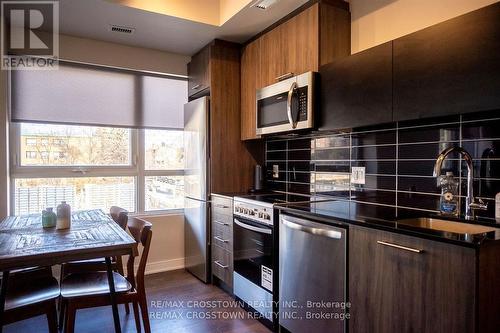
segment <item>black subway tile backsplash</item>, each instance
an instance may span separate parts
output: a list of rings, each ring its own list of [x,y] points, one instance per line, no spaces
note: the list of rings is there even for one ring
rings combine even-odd
[[[383,144],[396,144],[396,130],[390,130],[386,131],[376,131],[360,133],[356,133],[352,134],[352,146],[380,145]]]
[[[327,160],[331,161],[334,160],[350,160],[350,148],[335,148],[331,149],[315,149],[312,153],[312,157],[314,161]]]
[[[398,131],[399,136],[397,141],[400,143],[435,142],[441,142],[458,141],[460,138],[460,128],[459,124],[455,124],[451,125],[435,126],[429,127],[405,128]]]
[[[365,174],[379,174],[396,175],[396,160],[391,161],[351,161],[353,167],[365,167]]]
[[[494,198],[500,189],[500,111],[492,111],[484,113],[409,121],[355,130],[351,133],[331,134],[315,133],[307,137],[283,137],[277,140],[268,139],[266,143],[266,178],[271,189],[306,194],[316,194],[329,197],[340,197],[372,204],[375,209],[396,209],[399,217],[414,216],[429,210],[436,213],[439,209],[440,191],[433,173],[435,159],[442,150],[451,146],[462,146],[472,155],[474,168],[474,195],[489,202],[488,211],[477,213],[485,217],[494,217]],[[451,171],[457,177],[461,176],[461,198],[464,199],[466,188],[467,166],[459,154],[454,153],[449,155],[443,165],[442,174]],[[351,183],[351,167],[365,167],[365,185]],[[272,167],[276,163],[281,171],[278,179],[272,179]],[[462,199],[462,214],[464,204]]]
[[[351,154],[353,160],[371,160],[392,159],[396,159],[396,145],[391,145],[389,146],[357,146],[352,148],[352,156]]]

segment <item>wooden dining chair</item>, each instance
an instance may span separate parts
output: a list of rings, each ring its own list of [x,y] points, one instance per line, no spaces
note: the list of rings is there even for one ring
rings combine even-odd
[[[104,258],[93,259],[69,262],[61,265],[60,281],[62,281],[65,276],[72,273],[100,271],[106,271],[107,267]],[[128,211],[118,206],[112,206],[110,209],[110,217],[124,230],[126,230],[128,218]],[[124,277],[124,271],[122,257],[118,257],[112,258],[112,269],[120,274]],[[61,306],[59,307],[60,313],[59,326],[61,327],[63,323],[62,322],[64,315],[60,315],[64,312]],[[130,313],[129,305],[126,303],[124,304],[126,315]]]
[[[118,304],[132,303],[137,332],[141,332],[141,321],[139,315],[139,306],[145,333],[151,332],[148,314],[147,303],[144,281],[145,269],[152,236],[151,225],[150,223],[138,218],[133,217],[128,220],[127,224],[130,233],[137,243],[142,245],[143,249],[138,266],[137,273],[134,274],[134,265],[135,257],[130,255],[127,264],[127,278],[117,272],[113,272],[116,294],[116,299]],[[86,308],[111,305],[108,282],[106,272],[82,272],[69,274],[62,280],[61,287],[61,293],[63,305],[65,309],[65,333],[74,333],[76,310]]]
[[[54,333],[58,332],[57,325],[57,318],[56,301],[60,294],[60,290],[58,282],[52,275],[52,271],[50,267],[41,267],[15,272],[11,272],[9,277],[5,302],[5,310],[3,320],[4,325],[41,315],[46,315],[48,324],[49,332]]]

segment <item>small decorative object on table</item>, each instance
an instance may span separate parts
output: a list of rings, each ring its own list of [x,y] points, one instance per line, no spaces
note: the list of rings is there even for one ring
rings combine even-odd
[[[51,228],[56,226],[57,217],[55,213],[54,214],[53,209],[54,208],[50,207],[43,211],[42,212],[42,224],[43,228]]]
[[[66,229],[70,228],[71,224],[71,209],[70,205],[67,204],[66,201],[62,201],[60,205],[57,206],[57,218],[56,229],[60,230],[61,229]]]

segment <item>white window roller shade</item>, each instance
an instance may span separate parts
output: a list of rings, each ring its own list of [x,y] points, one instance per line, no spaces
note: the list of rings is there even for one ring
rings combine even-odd
[[[104,126],[117,126],[133,128],[183,128],[183,106],[187,101],[187,81],[167,77],[151,76],[133,72],[112,70],[90,66],[60,64],[59,69],[50,71],[12,71],[11,108],[11,121],[18,122],[35,122],[80,124]]]

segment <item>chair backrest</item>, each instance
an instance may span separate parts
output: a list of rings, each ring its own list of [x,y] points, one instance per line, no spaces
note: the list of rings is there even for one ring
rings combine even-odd
[[[112,206],[110,209],[110,214],[113,220],[124,230],[126,230],[128,218],[128,211],[120,207],[116,206]]]
[[[151,228],[153,224],[136,217],[132,217],[126,222],[130,233],[137,243],[142,245],[143,249],[141,254],[137,273],[134,278],[134,262],[135,258],[130,255],[127,264],[127,279],[137,288],[138,292],[145,292],[144,283],[144,275],[151,242],[152,234]],[[134,285],[136,281],[138,285]]]

